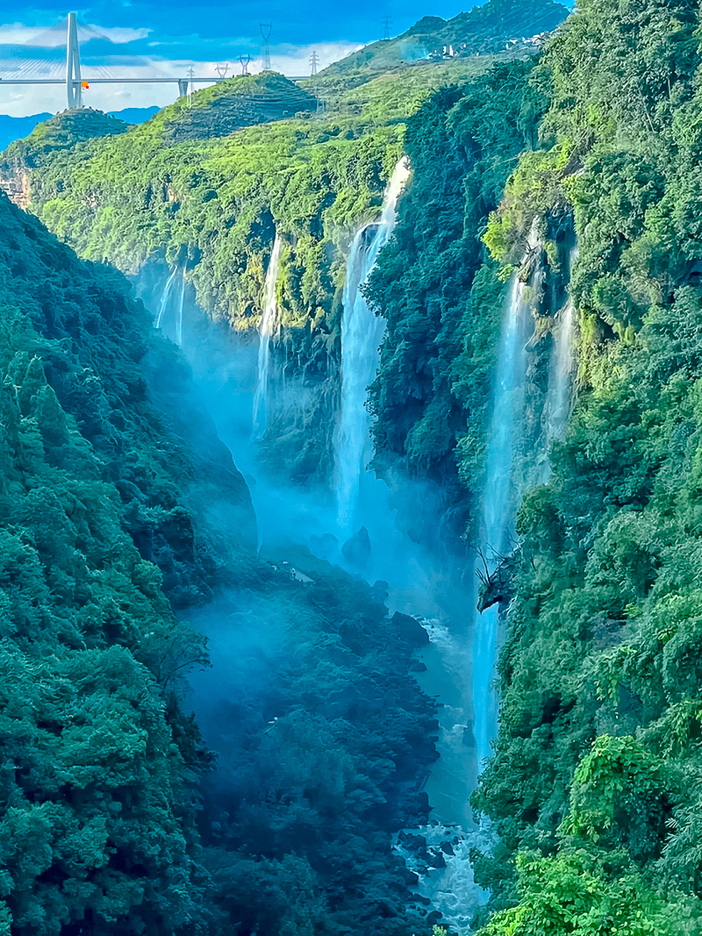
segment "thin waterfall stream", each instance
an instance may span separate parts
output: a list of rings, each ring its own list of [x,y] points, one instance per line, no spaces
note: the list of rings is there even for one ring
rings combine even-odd
[[[512,476],[515,436],[519,429],[523,414],[523,391],[526,368],[525,333],[530,318],[524,298],[524,284],[515,275],[502,326],[494,385],[493,411],[487,439],[486,480],[483,498],[483,539],[481,544],[482,558],[478,561],[487,563],[486,575],[493,575],[501,559],[510,551],[517,505]],[[482,767],[492,751],[490,745],[497,732],[498,698],[492,687],[497,656],[499,605],[493,604],[474,615],[473,678],[473,702],[478,768]]]
[[[168,303],[173,282],[178,272],[178,266],[176,263],[166,283],[159,302],[159,309],[156,321],[156,328],[160,328],[165,310]]]
[[[253,424],[255,438],[260,439],[265,433],[268,421],[268,387],[270,352],[270,340],[276,328],[277,314],[277,303],[276,290],[282,241],[277,231],[266,273],[264,291],[264,307],[259,327],[259,343],[257,363],[257,384],[253,405]]]

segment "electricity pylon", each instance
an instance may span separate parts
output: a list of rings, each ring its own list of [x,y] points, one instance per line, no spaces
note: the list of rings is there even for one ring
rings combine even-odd
[[[249,74],[248,67],[251,60],[251,56],[247,54],[246,56],[240,56],[240,62],[242,67],[241,76],[246,76]]]
[[[310,73],[311,77],[315,77],[318,72],[319,59],[317,51],[313,51],[310,56]]]
[[[76,17],[76,13],[69,13],[68,18],[67,43],[67,64],[66,71],[67,103],[69,108],[82,108],[82,95],[80,59]]]
[[[271,71],[270,49],[269,42],[270,35],[272,31],[272,23],[266,24],[260,23],[260,29],[263,40],[262,55],[262,72]]]
[[[383,40],[390,40],[390,28],[391,18],[386,15],[383,19],[383,27],[384,31]]]

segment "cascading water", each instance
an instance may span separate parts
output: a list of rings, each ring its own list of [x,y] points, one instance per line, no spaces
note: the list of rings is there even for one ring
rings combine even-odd
[[[181,286],[177,318],[177,323],[176,342],[180,348],[183,346],[183,314],[186,282],[185,279],[185,267],[184,265],[181,276]]]
[[[264,293],[264,308],[259,327],[258,374],[258,380],[253,402],[253,418],[254,436],[259,439],[263,436],[267,428],[268,406],[269,344],[276,325],[277,307],[276,288],[281,247],[281,239],[276,231],[273,247],[266,274]]]
[[[360,229],[354,238],[347,263],[346,281],[343,294],[343,314],[341,332],[341,369],[342,377],[340,418],[335,440],[336,488],[339,527],[346,532],[352,529],[356,518],[360,484],[370,452],[369,415],[365,405],[367,388],[373,379],[379,360],[378,351],[384,330],[384,321],[370,310],[361,289],[373,269],[380,251],[390,239],[396,220],[396,202],[409,174],[408,161],[404,157],[397,164],[386,189],[380,219],[376,226],[367,225]]]
[[[502,328],[494,392],[493,412],[487,439],[487,473],[483,505],[483,551],[489,573],[493,573],[502,556],[509,551],[516,507],[512,473],[515,435],[522,420],[523,405],[522,399],[526,362],[524,347],[526,322],[528,318],[523,283],[515,276]],[[497,732],[498,708],[497,697],[492,688],[497,652],[499,607],[495,604],[474,616],[473,699],[477,756],[479,770],[490,755],[490,742]]]
[[[173,282],[178,272],[178,265],[175,265],[170,275],[163,290],[159,304],[159,309],[156,321],[156,327],[160,328],[164,312],[168,303],[169,298]]]
[[[554,344],[549,367],[548,387],[544,407],[544,432],[546,449],[550,448],[552,441],[562,437],[570,411],[572,396],[573,372],[575,363],[574,350],[575,310],[572,301],[570,297],[555,317]],[[577,258],[577,245],[571,249],[568,261],[568,279],[572,278],[572,271]],[[540,481],[545,484],[550,474],[550,466],[547,450]]]
[[[544,409],[546,416],[546,436],[549,443],[562,435],[569,415],[571,396],[571,388],[574,364],[573,343],[574,321],[574,308],[570,299],[557,315],[554,350],[551,358],[548,389]]]

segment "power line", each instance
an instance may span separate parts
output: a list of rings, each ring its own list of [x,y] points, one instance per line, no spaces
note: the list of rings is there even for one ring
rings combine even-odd
[[[270,49],[269,40],[272,29],[272,23],[265,24],[261,23],[260,25],[260,29],[263,40],[262,55],[262,71],[271,71]]]

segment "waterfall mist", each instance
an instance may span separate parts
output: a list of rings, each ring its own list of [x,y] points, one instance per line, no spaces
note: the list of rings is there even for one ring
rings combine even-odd
[[[387,188],[379,220],[359,230],[351,242],[343,300],[341,404],[334,444],[336,475],[333,486],[295,484],[262,471],[258,456],[261,436],[268,425],[268,395],[281,375],[271,367],[270,340],[276,321],[276,291],[282,237],[276,236],[266,275],[265,302],[258,343],[211,319],[196,305],[193,288],[184,279],[176,301],[173,295],[176,269],[161,277],[158,291],[143,278],[140,294],[157,313],[162,332],[178,343],[191,368],[198,393],[217,430],[247,482],[256,514],[259,552],[277,562],[286,555],[291,576],[296,576],[295,559],[301,549],[382,587],[390,611],[414,615],[424,626],[430,642],[416,651],[418,683],[427,694],[439,699],[439,759],[423,782],[433,811],[431,825],[406,829],[396,848],[419,873],[417,893],[444,914],[445,924],[465,928],[484,895],[473,879],[469,853],[477,832],[468,802],[479,772],[474,733],[488,741],[497,718],[484,703],[496,704],[490,689],[497,639],[497,621],[476,655],[473,640],[485,621],[472,621],[470,608],[475,604],[474,585],[462,559],[448,553],[439,536],[420,545],[397,517],[410,518],[418,528],[429,529],[440,513],[440,492],[431,485],[389,475],[382,481],[365,469],[371,452],[367,389],[377,371],[384,322],[369,309],[362,290],[380,251],[392,234],[397,199],[409,173],[404,161],[398,165]],[[294,640],[279,606],[243,591],[222,596],[190,618],[194,626],[209,638],[213,669],[193,682],[193,706],[207,742],[218,750],[229,775],[236,775],[237,751],[250,732],[260,734],[277,714],[276,680]],[[502,550],[509,538],[509,525],[498,510],[509,494],[510,435],[502,421],[518,419],[524,319],[521,287],[515,285],[502,339],[490,462],[492,507],[485,514],[486,546]],[[284,375],[284,406],[297,407],[307,392],[299,380]],[[428,867],[411,842],[424,842],[436,862]],[[222,525],[217,506],[212,507],[212,522]]]

